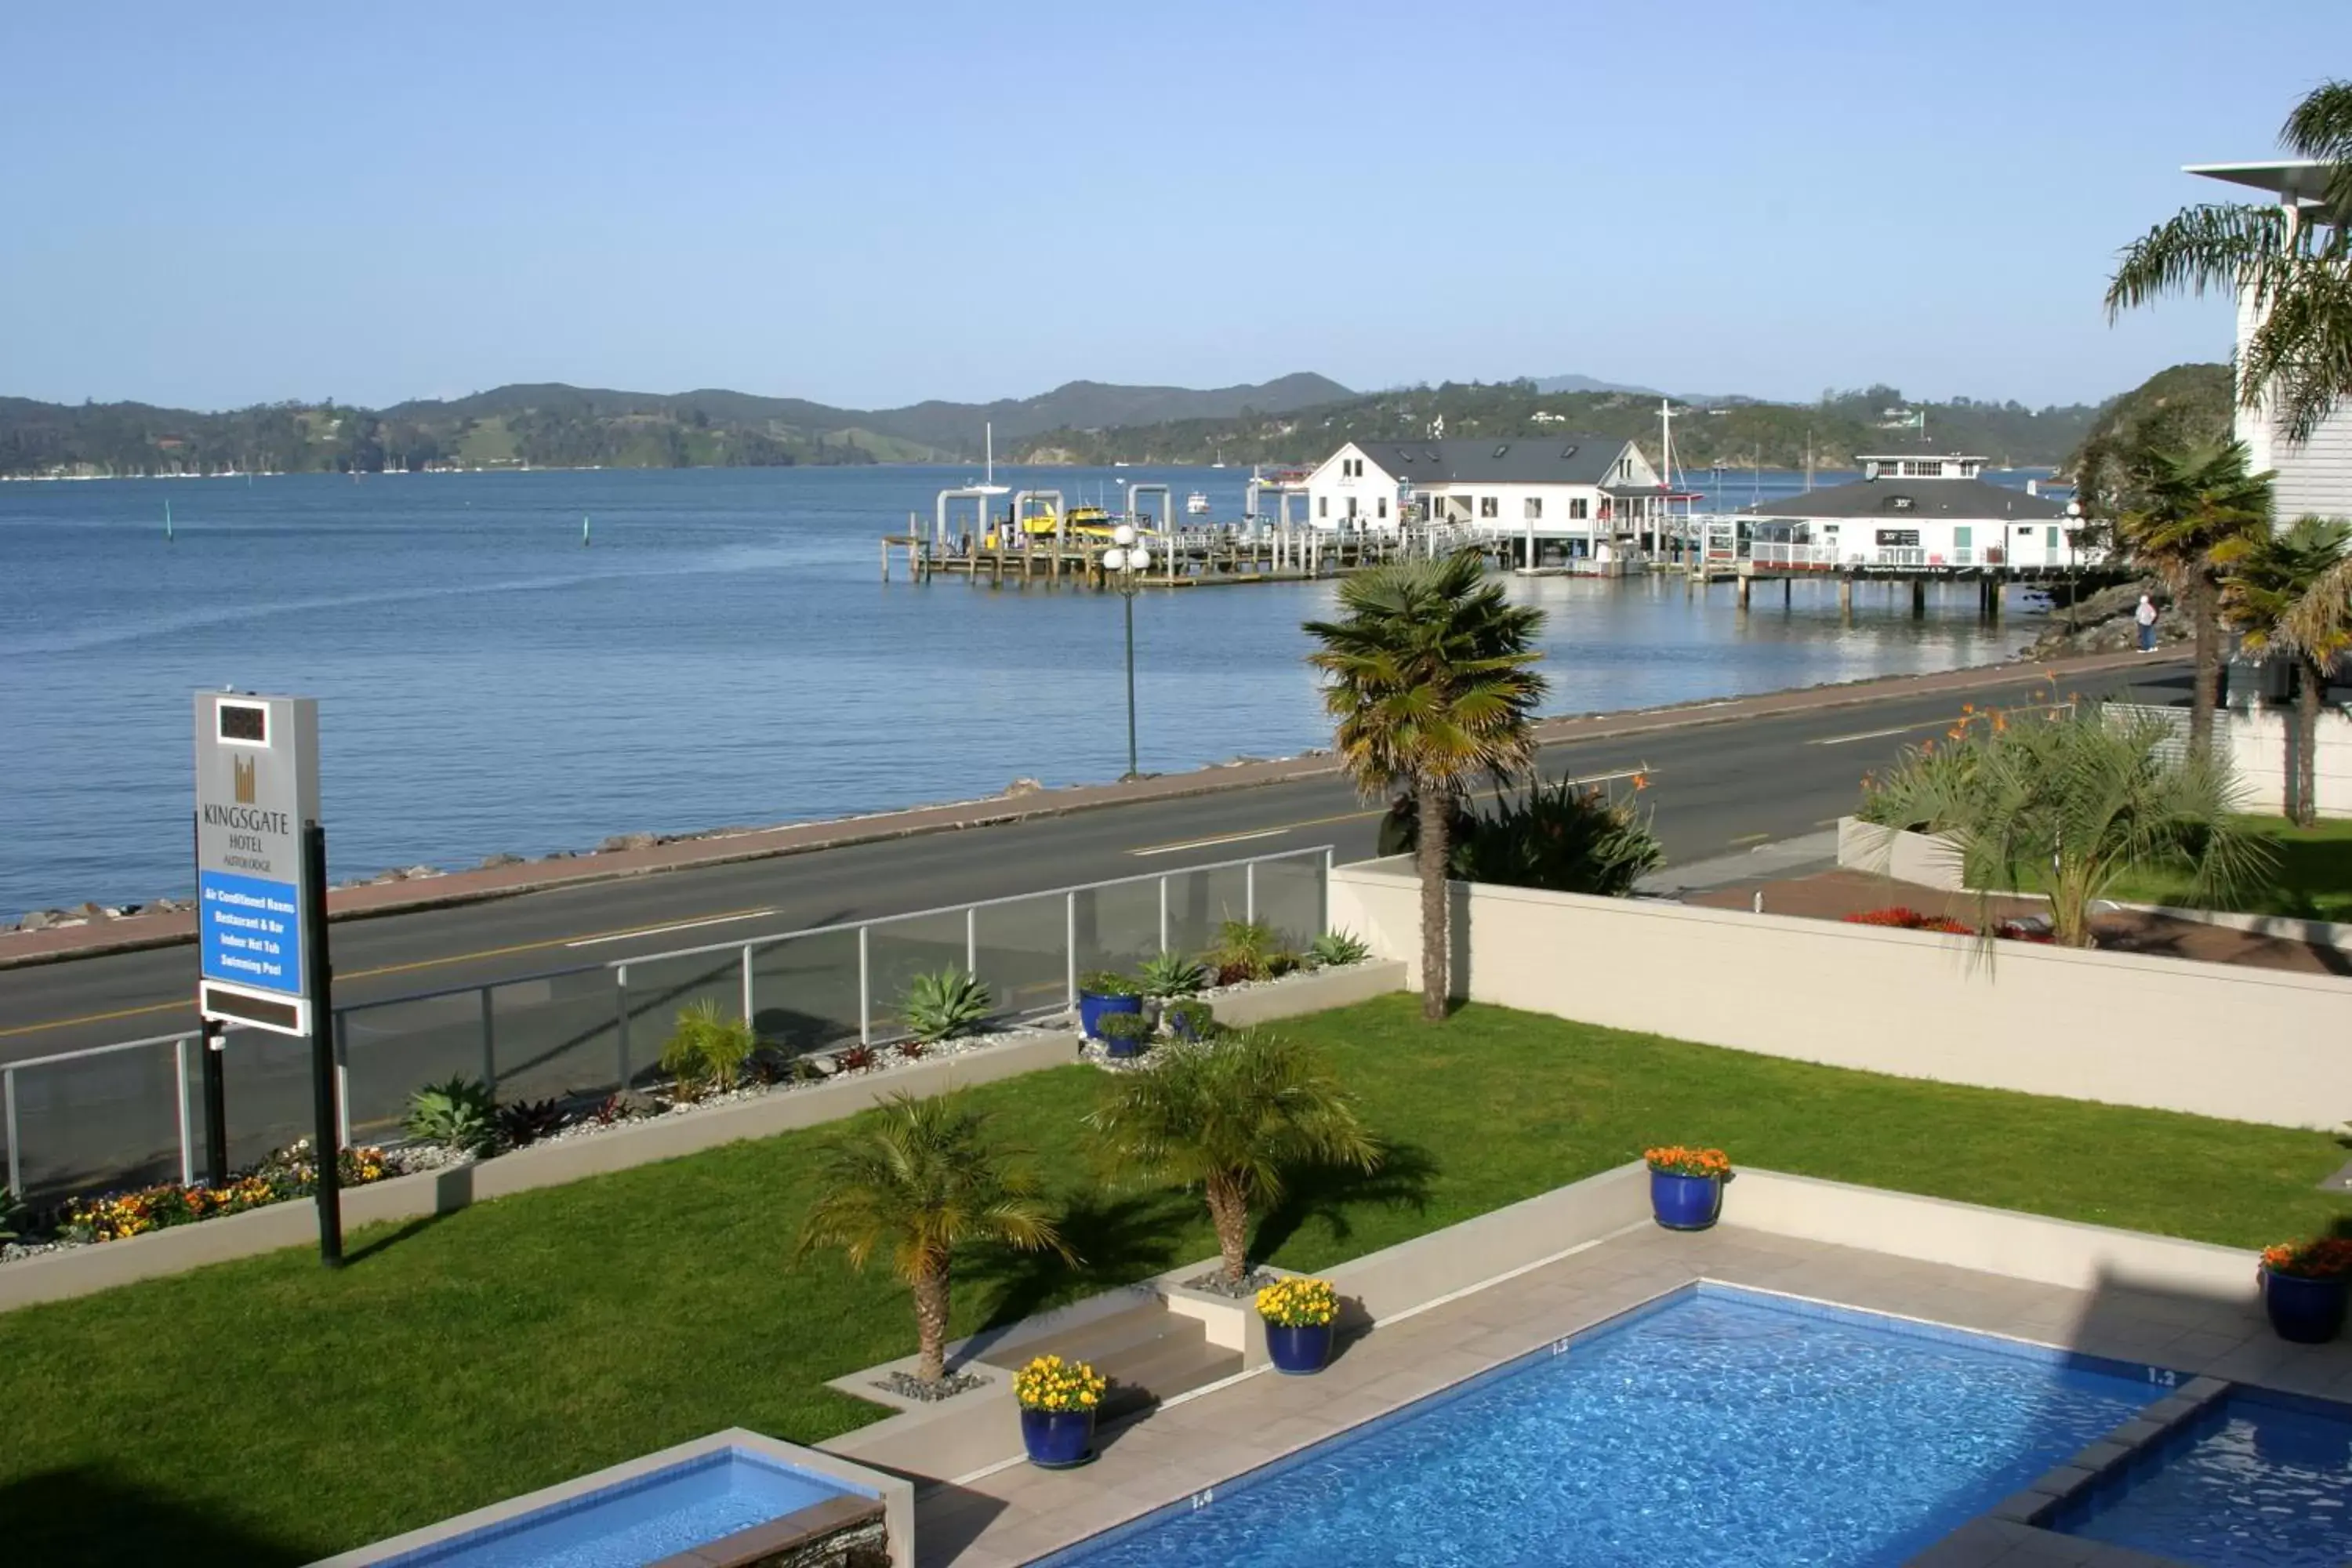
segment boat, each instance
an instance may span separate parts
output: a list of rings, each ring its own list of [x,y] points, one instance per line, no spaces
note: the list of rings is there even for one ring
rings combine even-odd
[[[1195,490],[1188,495],[1185,504],[1186,515],[1196,516],[1207,515],[1211,510],[1211,504],[1206,493]]]

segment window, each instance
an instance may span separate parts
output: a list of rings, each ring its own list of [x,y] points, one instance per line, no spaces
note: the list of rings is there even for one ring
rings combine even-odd
[[[2045,543],[2045,548],[2054,553],[2060,547],[2060,529],[2053,524],[2047,530]]]
[[[1543,513],[1543,504],[1540,498],[1529,497],[1524,500],[1524,516],[1526,520],[1531,521],[1541,520]]]
[[[1969,525],[1956,525],[1954,531],[1954,545],[1956,549],[1969,549],[1972,545],[1972,527]]]
[[[1378,499],[1377,507],[1377,515],[1381,521],[1389,518],[1389,500],[1386,496]]]
[[[1906,460],[1902,465],[1903,473],[1910,477],[1941,477],[1945,468],[1941,460]]]
[[[1585,520],[1589,518],[1589,498],[1577,497],[1570,500],[1568,515],[1570,520]]]
[[[1343,458],[1341,475],[1342,479],[1352,479],[1363,477],[1363,458]]]
[[[1328,518],[1328,497],[1318,497],[1318,518]]]
[[[1478,502],[1478,515],[1484,519],[1499,518],[1499,498],[1493,496],[1481,496]]]
[[[1347,498],[1347,518],[1352,521],[1358,515],[1358,499],[1353,496]]]

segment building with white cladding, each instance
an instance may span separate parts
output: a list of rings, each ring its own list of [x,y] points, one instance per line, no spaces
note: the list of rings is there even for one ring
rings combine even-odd
[[[2352,407],[2338,406],[2305,442],[2295,443],[2272,408],[2239,409],[2235,430],[2250,449],[2252,468],[2273,470],[2275,515],[2282,526],[2305,515],[2352,518]],[[2185,172],[2270,195],[2299,223],[2352,216],[2327,214],[2323,197],[2331,165],[2305,159],[2271,162],[2189,165]],[[2251,300],[2242,298],[2237,316],[2236,350],[2242,355],[2258,322]]]
[[[1318,529],[1390,531],[1415,521],[1454,526],[1472,535],[1518,544],[1521,564],[1607,557],[1620,546],[1642,545],[1666,514],[1668,498],[1656,469],[1631,439],[1571,433],[1528,437],[1348,442],[1318,466],[1305,480],[1309,524]]]

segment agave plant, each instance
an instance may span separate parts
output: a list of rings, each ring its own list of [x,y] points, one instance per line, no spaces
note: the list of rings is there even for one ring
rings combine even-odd
[[[757,1034],[751,1023],[723,1014],[715,1000],[705,999],[681,1010],[661,1056],[662,1068],[681,1083],[708,1083],[723,1091],[734,1088],[744,1065],[758,1048]]]
[[[1146,960],[1139,968],[1139,978],[1145,994],[1154,999],[1171,1000],[1194,996],[1206,985],[1207,973],[1200,963],[1180,952],[1164,952]]]
[[[499,1139],[496,1096],[486,1083],[460,1075],[440,1084],[427,1086],[412,1093],[404,1121],[405,1131],[415,1138],[462,1152],[487,1153],[496,1147]]]
[[[518,1101],[498,1107],[495,1124],[502,1140],[510,1147],[520,1147],[549,1137],[562,1128],[566,1119],[560,1104],[555,1099],[544,1099],[535,1101]]]
[[[1327,932],[1317,938],[1308,949],[1307,957],[1318,967],[1345,966],[1361,963],[1370,955],[1368,944],[1351,932],[1339,930]]]
[[[917,1041],[931,1044],[972,1032],[988,1017],[994,1003],[989,986],[969,973],[951,967],[934,973],[918,973],[909,983],[901,1011]]]

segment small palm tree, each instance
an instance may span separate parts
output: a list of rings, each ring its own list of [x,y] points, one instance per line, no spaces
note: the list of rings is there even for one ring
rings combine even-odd
[[[1070,1258],[1019,1152],[988,1138],[985,1114],[971,1108],[959,1092],[921,1099],[899,1092],[830,1148],[817,1184],[821,1194],[803,1223],[795,1258],[822,1247],[840,1247],[861,1271],[875,1253],[887,1248],[895,1272],[912,1290],[920,1348],[916,1377],[929,1384],[943,1380],[953,1257],[958,1247],[984,1239],[1001,1240],[1023,1250],[1052,1249]]]
[[[2222,444],[2147,453],[2140,506],[2117,519],[2118,532],[2137,557],[2162,575],[2190,616],[2194,637],[2195,671],[2189,745],[2198,756],[2210,754],[2221,668],[2220,630],[2220,575],[2223,564],[2248,542],[2270,531],[2273,475],[2248,473],[2248,449],[2242,442],[2232,440]]]
[[[1164,1045],[1154,1054],[1151,1067],[1114,1079],[1102,1104],[1089,1117],[1105,1155],[1122,1166],[1202,1190],[1218,1237],[1223,1279],[1236,1287],[1245,1279],[1249,1216],[1253,1207],[1280,1199],[1286,1170],[1306,1163],[1342,1164],[1370,1172],[1381,1162],[1381,1144],[1360,1123],[1353,1100],[1311,1047],[1281,1036],[1246,1031],[1218,1041]]]
[[[2314,90],[2292,111],[2281,132],[2281,142],[2299,157],[2316,160],[2328,170],[2324,198],[2317,206],[2294,209],[2279,205],[2204,205],[2185,209],[2126,248],[2105,297],[2109,317],[2169,295],[2225,291],[2253,311],[2255,325],[2237,364],[2237,402],[2248,411],[2274,410],[2293,441],[2304,441],[2352,390],[2352,82],[2330,81]]]
[[[2284,772],[2286,816],[2300,826],[2313,826],[2316,820],[2315,758],[2319,716],[2329,668],[2337,657],[2352,649],[2352,556],[2347,556],[2352,523],[2305,517],[2282,533],[2256,538],[2223,552],[2227,574],[2221,588],[2223,614],[2241,631],[2244,647],[2257,654],[2277,654],[2294,660],[2297,679],[2296,708]]]
[[[1474,550],[1444,560],[1389,565],[1347,579],[1339,593],[1346,618],[1305,626],[1321,646],[1308,660],[1328,679],[1325,705],[1338,721],[1336,746],[1366,800],[1381,799],[1402,788],[1415,800],[1419,824],[1416,857],[1421,879],[1423,1016],[1433,1022],[1445,1017],[1449,985],[1447,871],[1449,814],[1461,795],[1483,775],[1503,780],[1528,767],[1533,756],[1531,720],[1547,684],[1534,669],[1541,611],[1509,605]]]
[[[2159,719],[2110,717],[2093,708],[2021,719],[2000,715],[1964,721],[1945,748],[1917,747],[1872,789],[1862,814],[1868,821],[1936,834],[1953,843],[1979,893],[1979,924],[1993,926],[1986,902],[1991,890],[2047,892],[2056,942],[2076,947],[2092,946],[2092,908],[2126,874],[2157,869],[2186,873],[2193,895],[2226,894],[2243,885],[2265,865],[2263,851],[2238,822],[2238,793],[2226,770],[2194,753],[2175,761],[2168,752],[2175,732]]]

